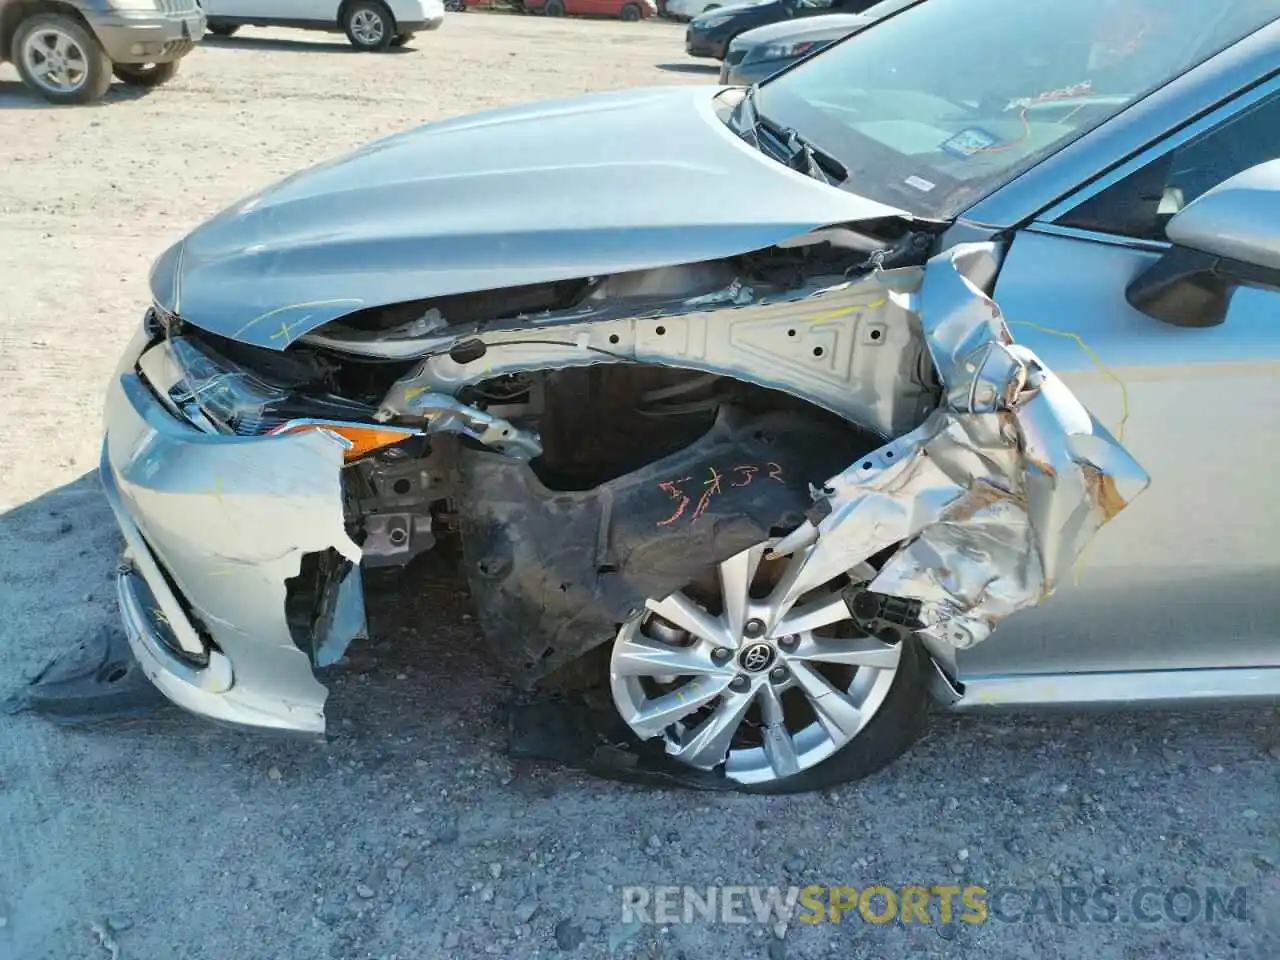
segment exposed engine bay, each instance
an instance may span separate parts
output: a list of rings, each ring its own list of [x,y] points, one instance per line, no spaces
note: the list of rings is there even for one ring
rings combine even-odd
[[[706,571],[756,550],[791,563],[785,582],[772,584],[779,615],[832,581],[859,628],[889,644],[915,633],[945,672],[956,650],[983,640],[1004,616],[1044,599],[1095,531],[1147,485],[1145,473],[1033,355],[1016,345],[988,295],[1000,262],[996,244],[962,246],[924,262],[932,235],[900,232],[891,246],[850,230],[832,228],[792,245],[732,259],[414,302],[347,314],[277,351],[210,334],[156,308],[151,315],[153,343],[137,369],[172,410],[209,433],[257,437],[322,432],[343,442],[342,522],[350,543],[296,551],[297,572],[286,580],[289,634],[313,667],[329,665],[366,632],[362,576],[375,568],[405,568],[404,589],[413,589],[412,561],[429,550],[457,549],[483,630],[501,661],[523,687],[572,676],[577,664]]]

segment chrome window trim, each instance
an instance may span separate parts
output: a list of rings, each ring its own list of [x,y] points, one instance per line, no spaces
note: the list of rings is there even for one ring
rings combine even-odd
[[[1164,140],[1170,133],[1229,102],[1262,83],[1274,82],[1280,57],[1280,17],[1125,110],[982,199],[958,217],[968,225],[1000,231],[1018,228],[1132,157]]]
[[[1122,247],[1161,254],[1168,251],[1173,246],[1169,242],[1138,238],[1066,226],[1049,222],[1035,221],[1025,229],[1030,232]]]

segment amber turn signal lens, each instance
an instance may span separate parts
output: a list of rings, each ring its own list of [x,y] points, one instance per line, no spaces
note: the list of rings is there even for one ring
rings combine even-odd
[[[276,434],[296,433],[305,430],[326,430],[343,438],[349,445],[344,454],[345,462],[351,462],[360,459],[377,450],[393,445],[418,434],[417,430],[387,426],[345,423],[307,422],[303,423],[287,424],[272,432]]]

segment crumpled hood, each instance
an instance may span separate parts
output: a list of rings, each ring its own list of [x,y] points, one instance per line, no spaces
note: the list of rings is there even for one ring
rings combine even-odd
[[[512,107],[422,126],[291,176],[215,216],[161,255],[151,271],[151,291],[158,304],[208,331],[277,350],[335,318],[359,309],[466,292],[599,275],[728,257],[766,247],[824,226],[903,213],[819,182],[766,158],[736,137],[712,110],[718,88],[702,86],[634,90]]]

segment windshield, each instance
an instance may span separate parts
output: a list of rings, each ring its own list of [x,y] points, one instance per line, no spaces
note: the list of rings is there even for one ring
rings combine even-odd
[[[1278,0],[924,0],[864,30],[760,86],[753,100],[757,114],[779,128],[793,130],[847,169],[846,189],[929,219],[950,219],[1040,160],[1209,57],[1280,16]]]

